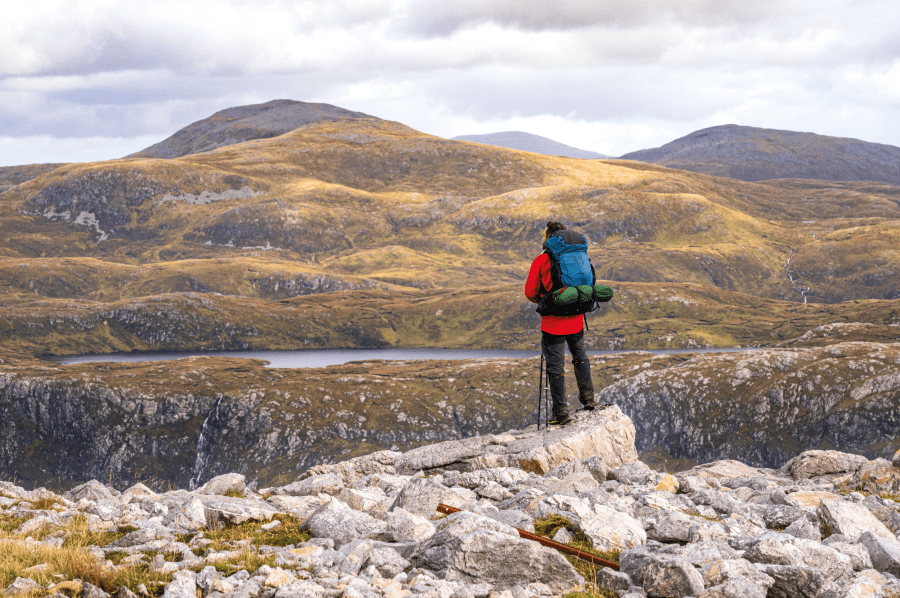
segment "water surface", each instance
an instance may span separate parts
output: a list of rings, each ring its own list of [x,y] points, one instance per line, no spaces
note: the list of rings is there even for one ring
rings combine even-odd
[[[540,350],[454,349],[426,348],[389,348],[385,349],[313,349],[270,351],[219,351],[197,352],[142,352],[78,355],[56,357],[52,360],[65,364],[75,364],[89,362],[126,362],[163,361],[193,357],[226,357],[244,359],[258,359],[266,361],[269,368],[316,368],[342,364],[354,361],[381,360],[401,361],[414,360],[449,360],[503,358],[526,358],[540,356]],[[717,348],[703,349],[620,350],[588,351],[588,355],[612,355],[633,352],[641,352],[657,354],[706,353],[735,352],[752,350],[747,348]]]

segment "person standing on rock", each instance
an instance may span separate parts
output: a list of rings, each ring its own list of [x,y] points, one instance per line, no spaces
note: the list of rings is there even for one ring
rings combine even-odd
[[[589,362],[584,347],[584,315],[560,315],[544,314],[555,310],[542,308],[550,292],[554,290],[554,278],[559,279],[558,267],[551,258],[551,250],[557,256],[556,245],[564,252],[571,248],[573,253],[583,249],[585,262],[590,267],[586,254],[586,238],[577,232],[569,231],[561,222],[549,221],[543,236],[544,251],[533,260],[525,285],[525,296],[533,303],[539,304],[538,310],[542,315],[541,323],[542,339],[542,352],[546,365],[553,408],[553,417],[549,424],[565,425],[571,421],[565,390],[564,367],[564,352],[567,344],[572,357],[575,376],[579,391],[579,399],[585,410],[594,410],[596,406]],[[586,283],[593,285],[595,281],[591,280]],[[593,278],[592,267],[589,275]]]

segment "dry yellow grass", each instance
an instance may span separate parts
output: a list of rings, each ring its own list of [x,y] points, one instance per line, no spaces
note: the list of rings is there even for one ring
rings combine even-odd
[[[26,538],[0,529],[0,587],[6,587],[18,577],[31,579],[45,587],[52,583],[69,582],[78,579],[99,587],[112,594],[122,586],[127,586],[134,592],[142,582],[152,589],[157,588],[161,594],[162,584],[170,580],[172,576],[150,572],[146,565],[119,567],[112,568],[105,566],[103,560],[96,558],[86,547],[93,545],[104,545],[125,534],[96,533],[89,531],[85,517],[76,517],[70,525],[62,529],[36,534],[38,540],[50,533],[56,536],[62,534],[67,538],[61,548],[49,547],[39,543],[26,543]],[[59,590],[69,596],[80,595],[78,584],[69,583],[48,592]],[[46,564],[46,568],[28,571],[27,569]]]

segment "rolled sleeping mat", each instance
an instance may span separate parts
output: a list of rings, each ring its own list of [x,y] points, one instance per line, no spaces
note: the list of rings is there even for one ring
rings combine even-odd
[[[603,285],[593,285],[593,300],[600,302],[606,302],[610,301],[613,296],[613,291],[610,287]]]

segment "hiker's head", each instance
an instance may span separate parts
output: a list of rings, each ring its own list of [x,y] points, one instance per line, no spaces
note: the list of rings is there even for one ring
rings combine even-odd
[[[543,241],[546,242],[549,237],[554,233],[562,230],[566,230],[566,226],[560,222],[554,221],[549,221],[546,226],[546,230],[544,232]]]

